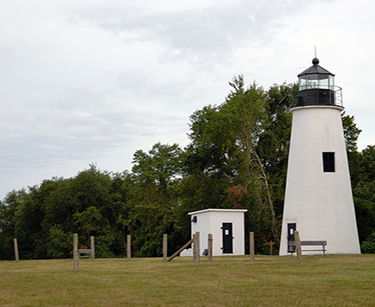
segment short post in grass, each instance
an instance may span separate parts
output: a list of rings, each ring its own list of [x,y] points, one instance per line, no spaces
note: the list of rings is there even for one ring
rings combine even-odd
[[[192,248],[193,252],[193,261],[195,261],[196,257],[196,234],[193,234],[193,240],[192,244],[193,244]]]
[[[250,244],[250,261],[254,261],[255,248],[254,239],[254,232],[250,232],[250,242],[249,240]]]
[[[78,271],[79,265],[78,245],[78,235],[79,234],[75,233],[73,235],[73,257],[74,267],[74,271]]]
[[[94,236],[91,236],[90,239],[90,245],[91,251],[90,258],[91,260],[95,260],[95,241]]]
[[[195,253],[195,258],[194,260],[196,265],[199,265],[200,263],[200,232],[196,232],[195,234],[194,247]]]
[[[163,234],[163,261],[166,262],[167,260],[168,243],[168,236],[167,234]]]
[[[208,249],[207,254],[208,258],[207,258],[209,262],[212,261],[213,247],[213,236],[210,232],[208,235]]]
[[[14,238],[14,243],[15,259],[17,261],[19,261],[19,257],[18,246],[17,240],[18,239]]]
[[[130,261],[131,257],[131,235],[127,235],[127,261]]]
[[[294,235],[296,247],[297,259],[297,260],[301,261],[302,259],[301,240],[300,242],[300,240],[299,231],[294,231]]]

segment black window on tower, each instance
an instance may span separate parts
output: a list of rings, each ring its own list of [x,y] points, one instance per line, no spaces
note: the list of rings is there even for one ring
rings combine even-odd
[[[326,172],[335,172],[335,156],[334,152],[323,152],[323,171]]]

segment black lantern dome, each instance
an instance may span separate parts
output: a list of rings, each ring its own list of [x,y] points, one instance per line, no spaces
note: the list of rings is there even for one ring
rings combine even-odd
[[[341,88],[334,86],[334,74],[333,74],[319,65],[319,59],[315,58],[312,60],[313,66],[307,69],[298,75],[299,83],[298,106],[323,105],[335,105],[339,102],[339,105],[341,105],[341,101],[336,101],[336,96],[337,96],[335,92],[339,89],[341,95]]]

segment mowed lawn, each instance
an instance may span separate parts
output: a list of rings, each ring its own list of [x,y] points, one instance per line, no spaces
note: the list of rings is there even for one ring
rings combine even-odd
[[[80,260],[78,272],[73,271],[73,260],[0,261],[0,306],[234,306],[375,306],[375,255],[328,255],[326,256],[306,256],[299,262],[296,258],[273,256],[256,256],[254,262],[250,262],[249,257],[217,257],[208,263],[206,257],[202,257],[200,266],[196,266],[191,258],[176,258],[170,262],[162,262],[162,258],[134,258],[129,261],[125,259],[112,259]]]

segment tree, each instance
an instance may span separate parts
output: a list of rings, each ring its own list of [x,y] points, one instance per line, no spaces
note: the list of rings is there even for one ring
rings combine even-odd
[[[69,236],[62,230],[60,225],[55,225],[50,228],[49,235],[49,239],[50,241],[48,245],[47,252],[48,256],[54,259],[59,259],[66,258],[67,256],[71,251],[72,240],[69,240]]]
[[[19,194],[19,203],[14,215],[15,227],[15,232],[14,234],[20,248],[20,258],[25,259],[41,259],[46,258],[47,251],[48,231],[43,230],[42,223],[45,217],[45,211],[44,204],[39,199],[39,190],[38,186],[28,187],[28,193],[23,193]]]
[[[134,165],[132,169],[133,173],[133,179],[137,186],[142,188],[140,192],[142,195],[142,202],[149,204],[156,201],[161,204],[167,202],[171,192],[171,187],[173,186],[174,182],[178,180],[182,174],[183,157],[183,153],[177,144],[169,145],[164,145],[160,143],[156,143],[148,153],[141,150],[137,150],[134,155],[133,161]]]
[[[357,141],[360,133],[363,131],[356,126],[354,116],[346,115],[345,110],[342,114],[342,118],[343,128],[346,145],[346,147],[348,152],[357,152]]]
[[[374,232],[367,238],[366,242],[365,240],[361,245],[361,248],[362,252],[367,253],[375,254],[375,232]]]
[[[75,223],[81,235],[87,239],[91,237],[89,236],[94,236],[100,233],[101,228],[102,216],[98,208],[94,206],[91,206],[82,212],[76,212],[73,217],[75,221]]]
[[[229,83],[231,88],[225,102],[219,105],[208,105],[190,115],[190,144],[183,150],[176,144],[172,145],[157,143],[148,151],[138,150],[134,153],[132,172],[114,173],[99,170],[94,163],[72,178],[53,177],[27,189],[10,192],[0,204],[0,259],[13,259],[13,238],[17,237],[22,259],[43,258],[66,258],[71,256],[71,239],[74,232],[80,233],[79,243],[89,247],[89,236],[95,235],[97,257],[124,256],[126,248],[126,234],[132,234],[135,256],[161,256],[162,236],[166,232],[169,236],[169,252],[173,252],[190,238],[190,220],[188,212],[209,208],[247,208],[246,229],[256,232],[257,252],[269,252],[264,246],[264,241],[271,240],[278,241],[282,217],[292,119],[290,107],[297,105],[298,84],[273,85],[266,91],[255,83],[246,86],[242,75],[236,77]],[[354,117],[342,113],[343,126],[349,160],[358,228],[361,242],[366,241],[375,230],[375,161],[375,146],[368,146],[362,153],[357,152],[357,141],[360,130],[356,125]]]
[[[191,122],[190,126],[191,132],[189,136],[192,142],[187,149],[187,172],[202,182],[207,182],[207,176],[215,183],[210,186],[223,187],[219,194],[222,201],[225,195],[225,203],[216,203],[216,207],[231,206],[231,199],[233,202],[233,192],[237,186],[246,191],[246,195],[252,195],[241,199],[241,204],[237,201],[236,206],[241,206],[249,209],[249,215],[262,217],[267,229],[274,240],[278,239],[277,223],[273,203],[271,187],[269,183],[269,177],[265,166],[266,154],[266,132],[271,123],[267,116],[268,100],[267,92],[254,83],[246,88],[242,75],[234,78],[230,84],[232,88],[225,102],[219,106],[209,106],[200,111],[196,111],[190,118]],[[200,193],[198,189],[196,195],[217,195],[206,189]],[[263,148],[263,161],[257,150]],[[261,137],[264,145],[258,148]],[[201,189],[206,185],[200,184]],[[273,137],[269,132],[268,136]],[[207,202],[211,204],[212,200]]]
[[[375,231],[375,165],[375,146],[372,145],[363,150],[359,155],[358,162],[358,166],[355,172],[358,177],[355,188],[353,190],[353,196],[355,205],[357,224],[360,241],[362,242],[368,239],[371,234]]]
[[[97,236],[97,257],[123,255],[125,250],[124,243],[126,235],[125,225],[128,218],[129,184],[130,176],[126,174],[113,174],[98,170],[95,165],[91,165],[89,169],[80,172],[76,177],[67,179],[55,177],[49,180],[44,180],[41,185],[9,193],[0,207],[0,236],[0,242],[5,243],[0,246],[0,251],[4,248],[5,252],[0,254],[0,259],[11,259],[13,255],[13,238],[17,237],[21,259],[65,258],[70,257],[71,251],[71,237],[74,232],[78,232],[80,236],[79,240],[81,245],[88,246],[90,235]]]
[[[177,144],[169,145],[164,145],[160,143],[156,143],[148,153],[141,150],[136,151],[133,161],[134,165],[132,169],[133,172],[132,177],[133,184],[132,189],[132,198],[130,202],[131,209],[130,213],[131,217],[128,223],[128,228],[134,240],[133,244],[134,250],[136,256],[160,256],[162,253],[162,241],[163,233],[173,234],[177,209],[179,205],[179,189],[182,173],[182,168],[184,161],[184,154]]]
[[[5,260],[9,260],[14,259],[13,246],[13,238],[15,238],[15,213],[23,198],[25,193],[25,190],[16,191],[14,190],[6,194],[3,202],[0,202],[0,255],[0,259]]]

